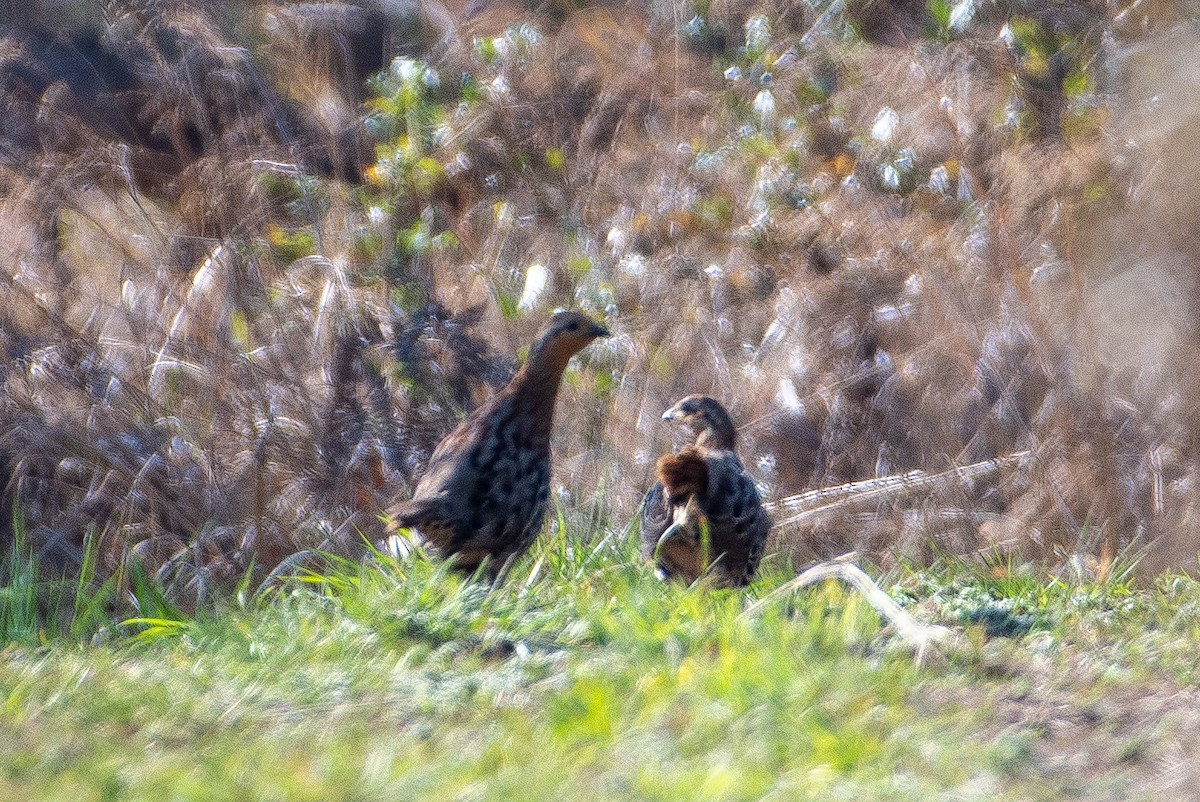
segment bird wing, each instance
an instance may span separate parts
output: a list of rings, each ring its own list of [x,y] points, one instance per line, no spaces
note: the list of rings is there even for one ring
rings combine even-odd
[[[656,483],[645,496],[641,508],[641,536],[643,557],[651,557],[658,542],[663,534],[672,523],[673,519],[671,506],[667,499],[665,489],[661,483]]]
[[[739,583],[747,582],[757,569],[771,524],[753,480],[746,474],[740,462],[732,452],[712,450],[705,454],[708,467],[708,484],[706,497],[701,506],[701,511],[708,520],[713,553],[723,555],[724,569]]]
[[[473,467],[471,458],[479,443],[481,426],[486,419],[477,408],[437,445],[409,501],[399,503],[394,507],[393,515],[398,527],[417,529],[423,538],[445,553],[453,552],[459,537],[458,532],[464,512],[461,502],[456,504],[454,500],[468,498]]]
[[[496,404],[494,398],[470,414],[449,434],[435,448],[409,502],[397,506],[399,510],[407,510],[414,518],[413,527],[420,524],[414,517],[420,517],[427,524],[433,520],[452,520],[463,515],[461,503],[457,508],[453,500],[469,498],[478,471],[477,456],[486,438]]]

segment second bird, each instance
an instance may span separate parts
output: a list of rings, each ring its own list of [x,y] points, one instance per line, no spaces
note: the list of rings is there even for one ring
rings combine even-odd
[[[697,436],[694,444],[659,459],[657,466],[658,483],[648,492],[642,507],[642,537],[645,556],[655,558],[661,573],[693,582],[710,569],[719,585],[746,586],[757,571],[771,523],[755,486],[735,452],[736,431],[728,413],[717,400],[704,396],[687,396],[664,414],[663,419],[679,421],[691,427]]]
[[[400,504],[394,512],[397,525],[415,529],[442,557],[453,558],[457,569],[473,573],[486,561],[489,578],[495,581],[507,564],[528,549],[542,529],[550,486],[550,442],[556,397],[562,375],[571,357],[599,337],[609,336],[608,330],[578,312],[564,311],[555,314],[530,351],[528,361],[502,391],[471,414],[436,447],[410,501]]]

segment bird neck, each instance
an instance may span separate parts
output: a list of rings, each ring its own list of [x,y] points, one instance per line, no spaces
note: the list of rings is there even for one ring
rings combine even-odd
[[[557,394],[570,355],[563,358],[551,351],[536,348],[527,363],[518,371],[511,384],[513,396],[518,405],[533,417],[535,433],[548,435],[551,428]]]
[[[723,450],[734,451],[736,442],[736,434],[731,426],[727,428],[705,428],[698,436],[695,444],[700,447]]]

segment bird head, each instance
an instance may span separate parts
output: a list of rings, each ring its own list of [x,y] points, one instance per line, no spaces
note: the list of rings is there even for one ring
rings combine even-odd
[[[705,445],[717,448],[733,449],[736,438],[736,430],[728,413],[720,402],[710,397],[697,395],[692,395],[681,400],[663,414],[662,419],[680,422],[691,428],[697,436],[697,445]]]
[[[531,354],[531,358],[547,359],[563,368],[573,355],[577,353],[597,338],[610,336],[610,332],[603,326],[578,311],[561,310],[554,313],[548,325],[538,339]]]

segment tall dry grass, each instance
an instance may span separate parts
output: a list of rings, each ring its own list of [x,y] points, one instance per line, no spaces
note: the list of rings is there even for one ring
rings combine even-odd
[[[383,4],[48,4],[10,13],[0,31],[0,341],[0,455],[6,522],[17,505],[45,564],[70,574],[91,537],[108,572],[137,554],[182,601],[193,601],[249,572],[258,578],[307,548],[352,552],[385,532],[380,512],[408,489],[440,435],[511,376],[522,349],[554,306],[575,305],[606,319],[617,336],[582,356],[560,399],[555,481],[566,508],[628,521],[672,436],[658,417],[680,395],[703,391],[725,400],[741,425],[743,458],[774,499],[841,485],[844,496],[777,529],[774,549],[799,561],[858,547],[884,563],[994,551],[1104,571],[1124,549],[1146,549],[1148,570],[1195,566],[1195,293],[1192,110],[1182,89],[1193,39],[1183,3],[1128,5],[792,3],[768,10],[749,3],[525,8],[500,2],[396,9]]]

